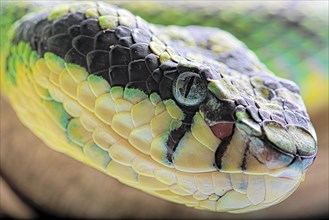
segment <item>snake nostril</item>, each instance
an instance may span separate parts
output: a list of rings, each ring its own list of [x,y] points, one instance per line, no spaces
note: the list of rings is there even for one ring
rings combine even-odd
[[[212,126],[210,126],[210,127],[212,131],[215,136],[221,139],[223,139],[227,137],[232,135],[234,126],[234,123],[228,122],[221,122],[216,124]]]

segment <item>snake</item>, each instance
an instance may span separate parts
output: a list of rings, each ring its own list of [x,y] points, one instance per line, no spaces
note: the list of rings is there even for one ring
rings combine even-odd
[[[102,172],[127,185],[168,201],[203,210],[236,213],[244,213],[263,209],[279,203],[291,195],[305,178],[306,172],[315,159],[317,151],[317,137],[297,84],[292,81],[277,76],[264,65],[250,49],[230,33],[216,27],[191,26],[155,25],[125,9],[105,2],[87,2],[83,1],[46,5],[39,3],[4,4],[1,28],[6,31],[1,37],[1,89],[23,124],[50,147]],[[9,20],[10,14],[16,19]]]

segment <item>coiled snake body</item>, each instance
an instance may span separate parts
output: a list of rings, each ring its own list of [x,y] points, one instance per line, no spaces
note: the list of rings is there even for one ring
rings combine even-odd
[[[125,10],[100,2],[83,2],[60,5],[29,14],[18,21],[12,29],[10,49],[2,51],[1,59],[5,61],[1,82],[2,88],[22,122],[52,148],[94,167],[126,184],[167,200],[197,208],[215,211],[247,212],[265,208],[284,200],[297,188],[315,157],[317,149],[316,135],[307,113],[297,85],[291,81],[279,78],[272,74],[245,45],[228,33],[218,29],[193,26],[187,28],[154,26]]]

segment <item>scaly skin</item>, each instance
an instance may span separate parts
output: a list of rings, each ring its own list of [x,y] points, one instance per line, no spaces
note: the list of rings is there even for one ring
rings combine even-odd
[[[301,93],[307,107],[310,112],[316,112],[324,107],[328,106],[328,98],[327,94],[328,82],[328,41],[329,37],[328,22],[328,3],[317,1],[286,1],[282,2],[276,1],[267,2],[257,1],[235,1],[233,5],[230,1],[224,1],[217,4],[210,2],[194,2],[192,1],[187,4],[183,2],[176,2],[175,7],[168,3],[161,1],[135,2],[123,2],[121,5],[137,15],[152,23],[167,25],[173,24],[186,26],[191,24],[205,26],[217,27],[229,32],[247,45],[260,59],[266,66],[278,76],[291,79],[301,87]]]
[[[21,121],[52,148],[94,167],[126,184],[167,200],[201,209],[239,213],[262,209],[278,203],[288,197],[297,188],[315,157],[317,149],[316,136],[297,87],[293,82],[274,76],[245,45],[226,32],[217,29],[192,26],[187,28],[154,26],[125,10],[100,2],[84,2],[58,5],[28,15],[19,20],[13,28],[10,43],[10,52],[4,52],[6,64],[2,80],[4,90]]]

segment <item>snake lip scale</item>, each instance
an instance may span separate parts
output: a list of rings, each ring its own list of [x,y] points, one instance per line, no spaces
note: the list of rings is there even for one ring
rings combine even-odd
[[[194,26],[185,27],[152,25],[126,10],[101,2],[72,3],[59,4],[51,8],[37,5],[38,10],[27,14],[12,26],[9,39],[10,49],[1,51],[6,67],[2,73],[2,88],[22,122],[51,147],[91,166],[111,176],[128,185],[164,199],[200,209],[238,213],[248,212],[266,208],[283,200],[296,190],[317,153],[316,135],[307,113],[297,85],[291,81],[277,77],[262,64],[252,51],[230,34],[217,28]],[[189,35],[189,43],[182,33]]]

